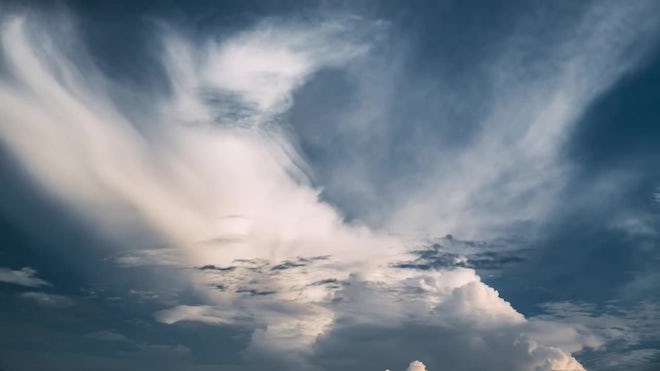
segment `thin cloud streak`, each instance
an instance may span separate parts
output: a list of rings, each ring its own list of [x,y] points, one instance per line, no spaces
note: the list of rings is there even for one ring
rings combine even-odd
[[[24,286],[28,287],[32,287],[51,286],[51,283],[37,277],[37,271],[29,267],[25,267],[18,270],[14,270],[9,268],[0,268],[0,282]]]

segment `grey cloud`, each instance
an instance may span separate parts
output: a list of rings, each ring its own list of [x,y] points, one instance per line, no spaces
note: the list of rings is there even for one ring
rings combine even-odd
[[[598,370],[643,369],[652,368],[654,364],[660,363],[658,352],[650,349],[660,341],[660,321],[658,315],[660,308],[656,303],[648,302],[643,302],[631,307],[616,302],[600,305],[585,303],[557,302],[543,304],[544,314],[533,317],[531,321],[544,320],[559,321],[575,329],[585,339],[584,343],[590,344],[590,350],[584,353],[584,358],[588,366]]]
[[[33,301],[40,305],[47,307],[61,308],[65,308],[74,305],[74,301],[66,296],[51,294],[40,292],[26,292],[20,294],[20,297]]]
[[[400,370],[408,363],[411,356],[422,359],[429,370],[441,370],[445,369],[458,370],[553,370],[558,369],[583,370],[578,364],[571,360],[559,361],[561,352],[557,348],[539,347],[523,338],[515,331],[509,332],[503,329],[491,330],[480,330],[477,338],[464,328],[432,327],[407,323],[400,327],[356,326],[348,326],[340,328],[320,338],[315,347],[315,358],[322,369],[339,369],[358,370],[366,368],[395,369],[393,365],[397,365]],[[554,358],[556,364],[546,363],[547,357]],[[370,357],[359,357],[358,354],[379,355]]]
[[[474,268],[478,271],[491,271],[496,272],[509,266],[524,263],[526,259],[525,255],[529,252],[529,248],[525,246],[525,241],[506,240],[482,241],[462,241],[449,236],[429,243],[425,246],[410,252],[417,257],[413,260],[401,262],[395,265],[400,268],[419,269],[425,270],[458,267]]]
[[[637,349],[618,351],[605,354],[595,353],[593,364],[600,370],[609,370],[614,371],[626,369],[645,371],[652,371],[657,369],[660,365],[660,351],[656,348],[644,348],[640,349]]]
[[[113,330],[104,330],[90,333],[83,335],[87,338],[97,340],[114,342],[115,341],[124,342],[130,340],[126,336]]]
[[[382,228],[416,236],[452,233],[472,238],[491,238],[513,230],[529,232],[552,212],[561,191],[574,174],[572,165],[562,156],[569,134],[591,103],[630,70],[634,70],[652,45],[646,43],[657,28],[657,21],[648,16],[645,9],[656,9],[652,2],[617,3],[609,2],[572,7],[568,9],[550,7],[542,11],[520,12],[507,32],[484,43],[479,37],[462,36],[447,30],[467,52],[473,65],[463,70],[450,63],[453,55],[443,55],[438,49],[422,50],[404,32],[415,32],[404,28],[364,64],[356,63],[344,78],[345,86],[316,93],[321,97],[336,100],[336,95],[350,94],[350,100],[339,110],[321,105],[311,108],[306,100],[297,110],[303,145],[309,145],[312,164],[316,164],[325,197],[338,205],[352,217]],[[467,121],[451,114],[456,105],[477,116]],[[415,60],[420,55],[433,59],[433,67]],[[626,45],[643,46],[630,55]],[[445,133],[452,130],[467,134],[465,138]],[[319,117],[318,110],[331,118],[328,122]],[[329,74],[326,80],[339,80],[336,74]],[[341,85],[333,81],[324,82],[323,86]],[[322,136],[329,126],[338,129]],[[637,19],[639,23],[628,25],[629,19]],[[303,96],[317,92],[311,88]]]
[[[37,277],[37,271],[29,267],[25,267],[18,270],[14,270],[9,268],[0,268],[0,282],[8,283],[13,284],[30,287],[51,286],[49,282]]]
[[[209,306],[192,306],[184,305],[169,309],[157,312],[155,316],[158,321],[168,324],[170,324],[182,321],[196,321],[209,324],[227,324],[232,323],[231,319],[227,318],[223,311],[214,308]]]

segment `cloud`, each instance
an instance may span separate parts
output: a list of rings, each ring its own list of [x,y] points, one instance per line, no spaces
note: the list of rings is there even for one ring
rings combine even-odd
[[[73,300],[65,296],[45,293],[41,292],[26,292],[18,295],[23,298],[31,300],[35,302],[40,305],[47,307],[62,308],[70,307],[74,304]]]
[[[161,322],[168,324],[171,324],[182,321],[195,321],[210,324],[228,324],[233,322],[229,319],[223,319],[224,313],[212,307],[204,305],[198,306],[183,305],[156,313],[156,319]]]
[[[416,361],[411,362],[406,371],[427,371],[426,366],[421,362],[416,360]],[[390,371],[389,369],[385,371]]]
[[[552,325],[544,324],[545,319],[555,323],[559,321],[572,329],[577,336],[574,340],[576,344],[587,344],[591,350],[589,354],[590,368],[601,370],[609,370],[628,369],[651,366],[657,359],[657,352],[648,349],[648,345],[657,341],[657,335],[660,328],[660,322],[655,314],[659,311],[658,304],[647,302],[638,303],[633,307],[628,307],[620,303],[614,302],[600,306],[586,303],[551,302],[543,304],[544,314],[533,317],[531,322],[541,326],[535,331],[552,332]]]
[[[184,277],[198,291],[195,300],[177,302],[154,313],[156,321],[167,324],[189,321],[250,329],[250,342],[244,350],[245,363],[281,365],[281,369],[363,369],[374,366],[371,356],[380,354],[378,369],[420,358],[432,369],[471,370],[584,370],[569,353],[589,345],[569,327],[527,320],[471,269],[459,266],[421,270],[401,265],[414,259],[428,231],[488,231],[490,227],[541,217],[559,188],[565,169],[560,160],[560,149],[570,125],[593,97],[612,83],[625,68],[610,61],[613,48],[594,41],[613,38],[623,49],[635,35],[618,33],[618,11],[611,11],[590,29],[591,21],[577,28],[578,36],[552,46],[553,59],[539,62],[546,74],[528,81],[517,79],[517,56],[509,49],[487,69],[498,91],[490,100],[489,112],[465,153],[431,151],[430,156],[448,160],[419,175],[409,188],[397,183],[395,199],[382,203],[387,213],[370,227],[344,219],[342,212],[324,200],[287,119],[296,92],[321,71],[335,68],[368,73],[395,84],[373,61],[368,33],[384,31],[383,23],[351,19],[293,23],[263,22],[221,39],[190,40],[173,30],[164,31],[159,57],[165,68],[169,90],[143,97],[145,122],[138,122],[124,112],[129,109],[108,97],[109,79],[85,61],[84,51],[75,47],[75,33],[60,35],[28,18],[13,17],[2,24],[2,57],[7,73],[0,81],[0,137],[29,176],[49,195],[72,209],[101,235],[116,242],[115,263],[135,269],[147,265],[169,265],[189,269]],[[29,270],[0,272],[23,285],[48,285]],[[352,162],[344,161],[347,171],[336,178],[350,185],[374,181],[358,174]],[[383,86],[360,79],[362,94],[373,94]],[[417,227],[421,232],[402,239],[388,231],[408,233]],[[54,298],[39,292],[27,297],[45,302]],[[349,136],[371,135],[371,130],[349,130]],[[361,111],[348,119],[359,120],[374,113]],[[411,363],[409,370],[426,368],[419,361]],[[386,117],[385,112],[376,112],[372,118]],[[58,45],[74,45],[70,51]]]
[[[549,370],[558,365],[566,365],[567,369],[582,370],[583,366],[562,349],[581,350],[580,339],[571,328],[558,323],[548,324],[546,333],[536,331],[536,326],[518,313],[491,288],[481,282],[472,269],[459,268],[447,271],[394,271],[385,273],[396,275],[369,282],[357,277],[350,278],[332,299],[331,307],[336,317],[333,326],[317,338],[312,359],[323,369],[381,367],[404,362],[411,354],[423,359],[430,369],[448,369],[465,370],[489,368],[495,370],[519,369],[524,370]],[[359,354],[379,354],[378,364],[369,366],[373,359],[360,359]],[[547,335],[556,332],[567,333],[554,339]],[[475,353],[481,354],[478,358],[469,357]]]
[[[156,126],[144,128],[128,120],[104,92],[104,78],[93,67],[76,65],[63,52],[48,47],[70,35],[52,35],[49,43],[34,40],[46,35],[28,33],[34,25],[21,17],[3,23],[3,44],[7,68],[15,83],[4,82],[1,86],[3,120],[0,131],[12,152],[38,184],[74,208],[94,225],[105,226],[99,233],[123,242],[138,225],[144,225],[172,245],[196,247],[185,251],[183,259],[200,265],[212,263],[226,264],[237,258],[278,257],[277,245],[288,251],[284,257],[314,245],[349,245],[348,240],[367,241],[354,235],[370,233],[342,224],[340,215],[328,205],[319,201],[317,190],[310,187],[298,157],[280,128],[268,123],[276,119],[279,112],[273,105],[286,104],[287,94],[262,90],[261,80],[263,73],[285,87],[294,88],[315,71],[359,56],[364,47],[341,39],[342,27],[335,24],[289,30],[264,25],[224,42],[209,41],[201,46],[185,44],[173,37],[165,37],[163,58],[173,90],[171,95],[151,97],[151,106],[159,111],[152,119]],[[233,70],[229,76],[239,78],[238,83],[224,76],[224,66],[237,58],[233,52],[248,60],[261,60],[286,55],[306,66],[300,69],[264,71],[248,63],[240,74]],[[236,107],[250,105],[247,123],[236,126],[233,116],[215,112],[216,107]],[[221,249],[204,241],[234,240],[232,249]],[[214,100],[225,93],[235,97],[226,102]],[[123,259],[123,263],[132,264],[137,260]]]
[[[126,336],[113,330],[104,330],[90,333],[83,335],[87,338],[97,340],[112,342],[125,342],[130,340]]]
[[[0,268],[0,282],[8,283],[13,284],[30,287],[51,286],[50,283],[40,278],[36,277],[37,273],[34,269],[28,267],[24,267],[19,270],[13,270],[9,268]]]
[[[632,369],[651,370],[659,365],[660,365],[660,350],[653,348],[646,348],[642,349],[637,349],[620,352],[605,354],[598,360],[599,368],[601,370],[611,370]]]
[[[451,51],[443,54],[425,49],[439,46],[412,42],[418,29],[388,40],[392,45],[369,56],[368,63],[351,65],[347,78],[352,100],[336,114],[331,107],[324,110],[323,103],[311,108],[299,107],[300,126],[315,154],[326,197],[369,225],[411,236],[451,233],[466,238],[490,238],[514,231],[521,234],[550,217],[560,201],[556,198],[575,174],[575,169],[565,156],[566,145],[575,126],[593,101],[615,84],[628,70],[633,70],[651,48],[647,42],[659,25],[647,13],[654,5],[650,2],[621,3],[605,2],[556,14],[556,9],[525,13],[514,19],[509,30],[488,41],[472,35],[457,35],[455,30],[424,23],[425,31],[432,26],[455,36],[451,41],[466,58],[461,64],[470,66],[458,69]],[[318,120],[318,110],[331,117],[338,129],[327,134],[333,140],[316,139],[323,127],[305,123]],[[631,54],[626,51],[633,45],[643,45]],[[433,61],[423,62],[414,58],[419,54]],[[330,99],[335,91],[329,90],[322,97]]]
[[[425,365],[422,362],[418,361],[412,361],[409,366],[406,370],[407,371],[425,371],[427,370]]]

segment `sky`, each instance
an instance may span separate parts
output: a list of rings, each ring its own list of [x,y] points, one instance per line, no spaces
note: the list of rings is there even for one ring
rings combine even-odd
[[[186,1],[0,1],[0,370],[274,370],[507,371],[656,370],[660,368],[660,50],[660,3],[652,0],[610,1]]]

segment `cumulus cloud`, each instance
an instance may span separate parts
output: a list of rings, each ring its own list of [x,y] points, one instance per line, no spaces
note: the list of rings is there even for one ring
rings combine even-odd
[[[414,47],[406,37],[388,51],[371,57],[368,67],[352,66],[350,80],[356,87],[355,100],[345,110],[334,115],[341,130],[328,145],[314,139],[317,128],[308,128],[310,140],[318,152],[328,153],[321,163],[328,169],[322,176],[329,196],[357,217],[379,227],[409,235],[448,233],[470,238],[487,238],[521,223],[532,224],[546,218],[557,204],[556,198],[575,171],[564,157],[565,145],[585,109],[629,70],[636,66],[649,48],[635,48],[635,53],[627,53],[631,44],[642,45],[657,29],[658,23],[648,13],[654,4],[641,1],[628,3],[606,2],[560,14],[545,13],[525,14],[515,21],[510,31],[492,41],[468,49],[470,67],[461,73],[451,55],[435,58],[434,75],[416,74],[413,70],[418,61],[410,61],[400,53]],[[461,45],[475,41],[457,36],[455,42]],[[426,56],[424,43],[417,52]],[[314,120],[314,110],[305,119]]]
[[[49,282],[37,277],[37,271],[29,267],[25,267],[18,270],[14,270],[9,268],[0,268],[0,282],[8,283],[13,284],[30,287],[51,286]]]
[[[416,360],[416,361],[411,362],[406,371],[427,371],[426,366],[421,362]],[[385,371],[390,371],[389,369]]]
[[[412,361],[409,366],[406,370],[407,371],[425,371],[427,370],[425,365],[422,362],[418,361]]]
[[[383,31],[384,24],[350,19],[328,20],[320,24],[264,22],[223,39],[189,40],[172,30],[164,32],[161,57],[170,89],[163,94],[146,97],[145,122],[136,122],[107,94],[108,79],[85,61],[83,49],[63,50],[56,47],[76,35],[51,33],[32,19],[16,17],[2,23],[2,57],[7,73],[0,81],[0,136],[14,157],[45,192],[71,208],[120,246],[116,263],[133,267],[162,264],[191,268],[187,277],[200,292],[201,302],[177,304],[156,312],[155,319],[167,325],[190,320],[210,325],[250,327],[250,341],[245,350],[246,361],[282,364],[282,369],[363,369],[373,364],[368,355],[383,354],[379,369],[421,358],[431,369],[552,370],[584,370],[570,354],[586,345],[568,329],[552,339],[481,280],[474,270],[463,267],[422,271],[399,264],[415,258],[410,252],[423,238],[403,239],[356,222],[346,222],[340,211],[323,201],[285,120],[296,90],[325,68],[369,69],[369,32]],[[408,232],[413,225],[445,232],[469,223],[468,228],[486,228],[496,222],[533,217],[545,211],[546,196],[554,192],[563,169],[557,162],[565,131],[593,96],[615,80],[620,68],[596,63],[608,59],[611,48],[597,45],[537,81],[507,88],[472,145],[473,151],[460,154],[419,181],[410,193],[402,192],[392,204],[396,211],[379,227]],[[615,38],[625,45],[632,36],[611,31],[606,16],[596,30],[559,46],[560,56],[571,55],[595,38]],[[31,286],[48,285],[31,270],[2,270],[0,280]],[[137,227],[155,238],[143,245],[131,238]],[[31,293],[27,297],[44,303],[58,301],[51,295]],[[510,75],[497,77],[501,88],[514,83]],[[415,360],[407,370],[425,370],[427,366]],[[153,249],[152,240],[161,241],[165,248]],[[518,100],[531,90],[538,91],[529,99]],[[496,67],[504,67],[509,58],[504,56]],[[532,192],[540,187],[549,191],[542,194]]]
[[[559,321],[567,326],[564,330],[563,336],[568,327],[573,331],[574,345],[581,344],[588,344],[594,356],[592,362],[594,369],[607,370],[632,369],[652,364],[659,352],[647,348],[647,344],[651,343],[660,329],[660,322],[656,315],[660,310],[657,304],[646,302],[639,303],[633,308],[629,308],[619,303],[609,303],[601,307],[592,304],[563,302],[552,302],[543,304],[544,314],[531,318],[531,322],[541,326],[535,331],[555,332],[549,339],[556,338],[563,335],[556,332],[556,328],[543,321],[549,320],[554,323]]]

